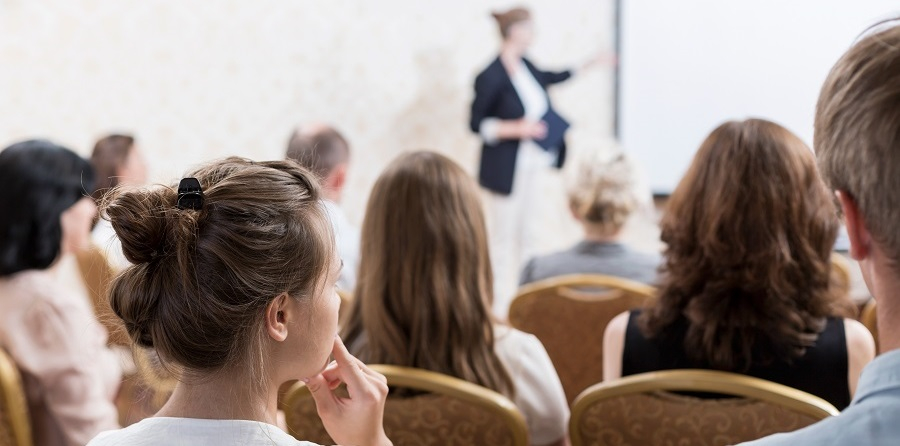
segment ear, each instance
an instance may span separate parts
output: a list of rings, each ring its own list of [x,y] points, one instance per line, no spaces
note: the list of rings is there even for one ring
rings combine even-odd
[[[840,203],[844,218],[846,228],[850,243],[850,256],[855,260],[860,261],[870,256],[872,239],[855,200],[850,194],[845,191],[835,191],[836,195]]]
[[[343,163],[336,166],[331,172],[328,177],[327,182],[327,186],[331,189],[335,191],[340,191],[344,186],[346,182],[347,177],[348,165],[347,163]]]
[[[285,293],[280,294],[267,305],[264,317],[266,326],[266,330],[270,338],[278,342],[282,342],[286,340],[288,335],[288,326],[287,322],[290,316],[290,297]]]

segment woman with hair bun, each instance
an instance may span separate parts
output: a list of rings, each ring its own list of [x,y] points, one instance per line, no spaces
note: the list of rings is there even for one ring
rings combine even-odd
[[[335,287],[341,265],[314,175],[289,161],[255,162],[238,158],[230,158],[200,167],[177,185],[114,191],[104,210],[122,243],[124,254],[131,263],[111,284],[110,302],[137,347],[150,349],[179,380],[169,400],[156,415],[122,430],[103,433],[89,444],[95,446],[124,444],[259,445],[304,445],[276,427],[278,386],[294,378],[308,383],[323,422],[330,435],[341,444],[390,445],[381,425],[387,389],[385,378],[350,355],[336,334],[339,300]],[[348,398],[331,392],[342,382],[347,385]]]
[[[108,334],[97,320],[85,290],[71,287],[75,274],[74,253],[89,245],[91,224],[96,214],[96,206],[88,194],[93,189],[94,175],[90,164],[69,149],[45,140],[30,140],[11,145],[0,153],[0,317],[0,346],[9,353],[22,375],[35,445],[52,446],[83,445],[99,432],[118,427],[118,415],[113,402],[121,382],[122,370],[118,356],[106,346]]]
[[[541,229],[534,224],[540,220],[534,210],[534,199],[541,195],[540,175],[552,167],[561,168],[566,158],[566,148],[563,135],[568,124],[553,110],[546,88],[570,78],[575,70],[556,72],[540,70],[525,57],[534,35],[531,13],[526,8],[514,8],[507,11],[493,13],[502,39],[500,54],[475,79],[475,95],[471,106],[470,129],[479,135],[483,141],[478,176],[481,186],[488,191],[488,206],[494,268],[498,286],[492,310],[501,318],[506,317],[513,290],[506,287],[515,284],[515,277],[525,262],[535,254],[535,241]],[[581,67],[586,68],[601,60],[597,57]]]
[[[862,369],[874,357],[874,341],[867,329],[855,320],[840,317],[843,305],[831,286],[831,255],[839,224],[832,196],[819,176],[812,151],[796,136],[780,125],[759,119],[725,122],[706,138],[670,199],[661,223],[662,239],[666,244],[658,299],[648,308],[624,313],[611,320],[604,337],[604,380],[663,369],[702,368],[741,373],[790,386],[819,396],[841,410],[849,405]]]

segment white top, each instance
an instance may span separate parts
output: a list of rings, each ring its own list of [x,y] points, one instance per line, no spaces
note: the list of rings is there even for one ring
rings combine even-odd
[[[103,432],[89,442],[87,446],[117,446],[121,445],[136,446],[264,446],[314,446],[311,442],[299,441],[275,426],[262,422],[242,420],[218,420],[164,417],[152,417],[120,430]]]
[[[512,379],[515,387],[514,402],[524,416],[529,429],[530,440],[532,444],[549,444],[566,436],[569,418],[569,409],[562,385],[555,369],[541,342],[534,336],[506,326],[495,326],[495,351]]]
[[[131,265],[125,257],[122,248],[121,242],[115,232],[109,221],[101,218],[97,223],[91,234],[92,242],[104,252],[108,261],[115,271],[119,271]]]
[[[546,92],[521,59],[510,79],[516,92],[522,103],[524,110],[523,118],[529,121],[540,121],[549,109],[549,103]],[[483,119],[479,127],[479,134],[487,144],[496,144],[498,140],[497,129],[500,119],[491,117]]]
[[[322,200],[334,230],[336,246],[339,254],[343,262],[343,268],[337,283],[339,289],[347,291],[353,291],[356,283],[356,275],[359,262],[360,236],[360,231],[354,226],[350,222],[341,208],[335,203],[329,200]]]

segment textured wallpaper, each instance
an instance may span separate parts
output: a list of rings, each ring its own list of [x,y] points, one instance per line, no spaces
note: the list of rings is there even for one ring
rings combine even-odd
[[[610,0],[545,0],[514,3],[494,1],[335,0],[323,1],[262,0],[249,1],[207,0],[0,0],[0,145],[37,135],[57,140],[87,155],[95,138],[109,131],[134,132],[148,159],[151,180],[167,182],[201,161],[233,154],[262,159],[281,158],[290,130],[299,123],[319,120],[336,124],[351,141],[353,161],[345,205],[351,220],[360,223],[368,190],[382,168],[397,154],[410,149],[429,148],[448,154],[470,171],[475,171],[479,140],[467,130],[473,78],[496,54],[500,40],[489,10],[523,4],[534,12],[537,35],[530,57],[540,68],[566,68],[613,47],[614,2]],[[601,68],[580,75],[551,91],[556,106],[573,124],[568,139],[573,152],[604,143],[612,133],[613,70]],[[548,229],[547,248],[556,248],[578,237],[563,204],[562,190],[557,177],[547,187],[548,214]]]

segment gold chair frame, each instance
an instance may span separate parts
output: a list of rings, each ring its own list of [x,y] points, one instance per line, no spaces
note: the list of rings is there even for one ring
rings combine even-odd
[[[573,403],[577,395],[587,387],[602,380],[603,334],[609,321],[621,312],[640,307],[655,297],[657,291],[654,287],[631,280],[610,276],[591,274],[578,274],[554,277],[522,286],[511,304],[509,312],[509,322],[515,328],[536,335],[543,344],[556,368],[565,391],[569,404]],[[607,320],[590,320],[590,339],[573,339],[586,334],[582,324],[570,329],[562,325],[549,327],[527,316],[543,312],[539,309],[530,308],[543,299],[553,299],[560,302],[569,301],[575,306],[610,303],[609,312],[598,307],[597,311],[608,316]],[[586,342],[589,346],[582,357],[577,358],[565,351],[564,344],[570,342]],[[570,308],[559,311],[570,312],[576,311]],[[550,335],[547,330],[554,332],[561,331]],[[590,365],[590,369],[585,368],[585,364]],[[567,321],[558,321],[560,325]]]
[[[514,441],[514,445],[521,446],[528,446],[528,428],[524,417],[512,401],[503,395],[490,389],[447,375],[420,369],[389,365],[368,365],[371,369],[384,375],[389,386],[413,389],[430,393],[445,395],[454,398],[482,407],[497,415],[510,430]],[[286,411],[307,399],[312,398],[310,391],[303,382],[297,382],[287,391],[281,408]]]
[[[33,442],[28,407],[20,372],[12,359],[4,349],[0,348],[0,395],[3,407],[7,408],[11,434],[14,442],[12,446],[32,446]]]
[[[679,392],[701,392],[728,395],[761,401],[786,408],[818,420],[838,415],[839,411],[832,405],[820,397],[780,384],[749,376],[726,372],[691,369],[652,372],[629,376],[621,379],[600,383],[588,388],[577,397],[572,407],[569,429],[572,446],[581,446],[585,444],[578,425],[586,410],[598,401],[624,395],[646,393],[658,391]]]

